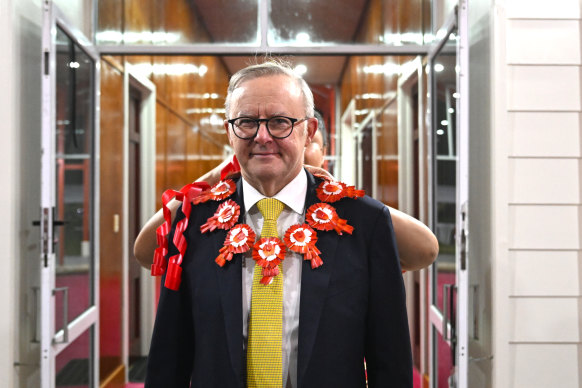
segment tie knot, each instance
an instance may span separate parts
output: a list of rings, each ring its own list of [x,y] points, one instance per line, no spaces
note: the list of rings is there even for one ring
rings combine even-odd
[[[272,198],[263,198],[257,202],[257,207],[260,212],[265,220],[269,220],[276,221],[282,211],[284,207],[284,203],[276,199]]]

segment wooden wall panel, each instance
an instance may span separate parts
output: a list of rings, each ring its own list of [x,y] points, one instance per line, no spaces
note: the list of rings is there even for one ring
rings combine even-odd
[[[149,5],[149,1],[139,0],[124,0],[124,34],[125,38],[129,44],[134,44],[138,43],[147,44],[152,44],[152,35],[148,33],[151,32],[152,9]]]
[[[186,134],[187,128],[184,122],[175,114],[171,111],[167,111],[167,118],[166,157],[166,183],[167,187],[176,190],[180,189],[185,184],[190,180],[184,176],[186,171]]]
[[[113,303],[100,303],[100,380],[104,381],[122,365],[121,352],[122,317],[120,308],[122,299],[122,249],[123,245],[121,231],[114,229],[114,218],[119,216],[119,221],[124,222],[121,218],[123,212],[122,203],[123,171],[120,167],[123,160],[123,106],[120,102],[123,98],[123,74],[102,59],[101,64],[101,107],[100,118],[101,135],[100,139],[102,152],[100,158],[100,218],[101,222],[100,235],[100,244],[108,249],[101,249],[100,258],[100,296],[101,300]]]
[[[99,31],[112,31],[121,32],[123,27],[123,10],[122,3],[118,0],[98,0],[98,21]]]
[[[166,122],[167,118],[167,108],[158,101],[156,104],[156,160],[155,165],[156,187],[156,208],[160,209],[162,205],[161,198],[164,191],[168,186],[166,182],[167,161],[166,154],[167,154],[166,147],[167,126]]]
[[[194,181],[204,173],[200,165],[200,161],[201,155],[204,151],[202,145],[200,131],[192,127],[187,131],[186,148],[187,152],[186,171],[187,182]]]

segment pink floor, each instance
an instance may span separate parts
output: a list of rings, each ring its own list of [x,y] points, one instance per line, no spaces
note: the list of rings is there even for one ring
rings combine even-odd
[[[413,388],[421,388],[421,376],[417,370],[416,371],[416,367],[413,371]],[[127,383],[124,388],[144,388],[144,384],[142,383]]]

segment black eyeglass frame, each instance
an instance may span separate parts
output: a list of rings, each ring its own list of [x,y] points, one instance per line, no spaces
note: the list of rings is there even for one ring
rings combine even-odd
[[[239,138],[243,140],[248,140],[252,139],[256,137],[260,128],[261,122],[264,122],[267,130],[270,136],[276,139],[284,139],[290,136],[293,131],[295,124],[299,124],[311,118],[305,117],[301,119],[293,118],[286,116],[279,115],[264,119],[255,119],[248,117],[243,116],[228,120],[226,121],[230,124],[234,134]],[[268,123],[271,119],[282,118],[287,119],[291,121],[291,128],[288,134],[284,136],[277,136],[272,133],[269,128]],[[245,137],[240,136],[235,128],[234,122],[240,119],[245,119],[256,122],[257,124],[255,133],[251,136]]]

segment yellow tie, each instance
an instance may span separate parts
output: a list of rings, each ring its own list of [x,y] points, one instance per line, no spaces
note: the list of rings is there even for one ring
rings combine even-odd
[[[279,268],[280,272],[268,286],[260,283],[262,276],[262,266],[255,265],[252,290],[250,319],[248,333],[247,360],[247,387],[252,388],[282,388],[282,327],[283,305],[283,272],[280,263]],[[277,228],[277,219],[284,207],[284,203],[272,198],[266,198],[258,201],[257,206],[264,219],[261,237],[278,237]]]

